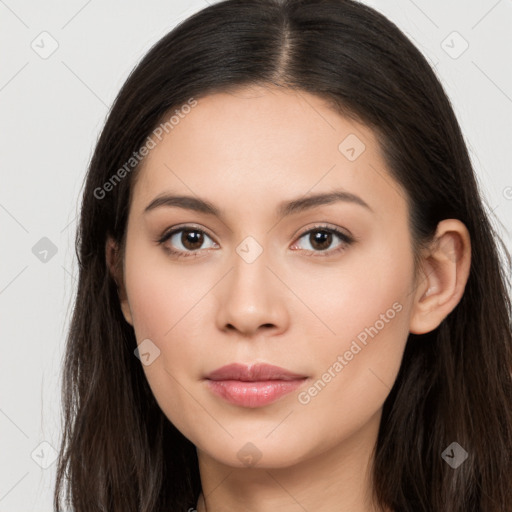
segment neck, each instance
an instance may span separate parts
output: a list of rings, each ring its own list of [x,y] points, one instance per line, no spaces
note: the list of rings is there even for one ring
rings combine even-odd
[[[327,446],[325,450],[311,457],[306,454],[296,463],[285,467],[234,467],[226,465],[212,458],[205,452],[198,449],[199,467],[203,491],[197,503],[197,512],[224,512],[234,510],[244,510],[252,512],[268,512],[278,510],[282,512],[295,512],[300,509],[318,512],[384,512],[381,508],[374,504],[371,491],[373,487],[372,479],[373,450],[377,437],[380,419],[380,412],[363,428],[335,447]]]

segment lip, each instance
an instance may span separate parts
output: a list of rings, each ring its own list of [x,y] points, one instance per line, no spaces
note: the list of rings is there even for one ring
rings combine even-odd
[[[277,366],[266,364],[245,365],[237,363],[233,363],[222,367],[210,373],[206,378],[206,384],[211,391],[231,403],[237,405],[251,408],[260,407],[274,402],[283,396],[295,390],[307,380],[306,376],[292,372]]]
[[[261,363],[246,365],[237,363],[234,363],[218,368],[205,377],[209,380],[217,381],[226,380],[235,380],[247,382],[265,381],[272,380],[282,380],[286,381],[306,378],[306,376],[291,372],[283,368],[277,366]]]

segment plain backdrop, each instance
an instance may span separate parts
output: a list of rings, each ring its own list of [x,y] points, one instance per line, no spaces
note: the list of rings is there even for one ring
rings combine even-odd
[[[153,44],[185,18],[208,5],[206,0],[140,0],[49,0],[41,3],[22,0],[0,0],[0,46],[2,54],[0,70],[0,170],[1,174],[0,199],[1,252],[0,281],[1,332],[0,379],[0,512],[51,511],[56,465],[54,459],[60,439],[60,381],[61,363],[77,273],[74,245],[79,196],[88,163],[109,108],[130,71]],[[510,155],[512,143],[512,2],[508,0],[376,0],[366,2],[387,16],[401,28],[432,63],[451,100],[463,130],[483,193],[498,230],[511,250],[512,178]]]

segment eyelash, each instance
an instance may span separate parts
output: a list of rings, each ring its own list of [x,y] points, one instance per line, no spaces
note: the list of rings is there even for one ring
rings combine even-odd
[[[316,257],[320,257],[331,256],[346,249],[350,245],[356,241],[357,239],[335,228],[325,225],[317,225],[302,233],[297,239],[298,240],[311,233],[317,231],[321,231],[336,235],[342,242],[338,248],[322,251],[302,250],[307,253],[312,254]],[[210,238],[211,238],[204,230],[188,225],[180,226],[164,233],[157,241],[158,245],[162,245],[174,235],[183,231],[189,231],[203,234]],[[177,258],[187,258],[199,256],[200,249],[193,251],[182,251],[173,249],[165,245],[165,251]]]

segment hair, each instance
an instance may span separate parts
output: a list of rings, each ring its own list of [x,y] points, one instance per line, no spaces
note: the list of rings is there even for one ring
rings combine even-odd
[[[98,141],[87,172],[76,239],[79,279],[64,358],[62,379],[63,429],[54,496],[55,509],[60,512],[63,489],[67,505],[77,512],[95,511],[154,512],[195,507],[201,488],[196,447],[175,428],[158,406],[134,351],[137,346],[134,330],[122,316],[117,287],[104,255],[107,236],[111,236],[123,251],[129,207],[139,162],[113,184],[112,179],[143,145],[155,128],[189,100],[246,86],[274,86],[310,93],[325,99],[335,112],[365,124],[375,133],[389,172],[406,193],[415,261],[419,261],[420,249],[431,242],[440,221],[451,217],[465,223],[471,238],[471,269],[461,301],[436,329],[425,335],[409,334],[399,373],[385,402],[371,469],[375,501],[397,512],[503,512],[512,502],[512,327],[509,282],[510,255],[489,219],[457,119],[440,82],[422,54],[392,22],[371,8],[351,0],[222,0],[192,15],[157,42],[130,74],[116,98]],[[440,455],[454,441],[468,452],[468,458],[454,470]]]

